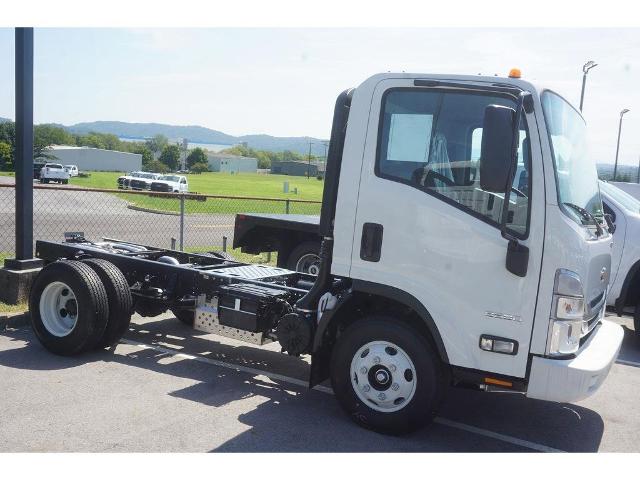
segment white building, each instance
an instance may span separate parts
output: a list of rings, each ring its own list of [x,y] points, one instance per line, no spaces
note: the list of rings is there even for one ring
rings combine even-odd
[[[223,153],[207,152],[208,163],[210,171],[217,172],[250,173],[256,173],[257,169],[257,159],[252,157],[245,157]]]
[[[54,145],[49,148],[51,154],[55,155],[56,159],[48,161],[56,162],[66,165],[77,165],[80,171],[116,171],[120,172],[142,170],[142,155],[140,154],[86,147],[68,146],[60,146]]]

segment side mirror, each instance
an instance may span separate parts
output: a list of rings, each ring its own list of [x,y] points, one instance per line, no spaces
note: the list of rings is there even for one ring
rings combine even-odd
[[[604,218],[607,224],[607,228],[611,234],[614,234],[616,230],[616,226],[612,215],[607,213],[605,215],[604,213]]]
[[[514,160],[514,124],[516,117],[516,112],[512,108],[496,105],[490,105],[485,108],[481,145],[480,166],[480,185],[483,190],[495,193],[506,193],[510,188],[510,178],[511,164]]]

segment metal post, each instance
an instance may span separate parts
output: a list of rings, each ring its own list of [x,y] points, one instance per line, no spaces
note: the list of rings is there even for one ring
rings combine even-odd
[[[288,214],[290,213],[290,201],[291,200],[287,199],[285,201],[285,213]]]
[[[16,194],[15,198],[16,206],[16,259],[24,260],[33,258],[33,28],[15,28],[15,114],[16,118],[15,131],[15,170]]]
[[[180,224],[179,241],[180,251],[184,251],[184,227],[185,205],[185,201],[184,196],[182,193],[180,196]]]
[[[223,243],[223,252],[226,252],[227,250],[227,237],[225,236],[222,237]]]
[[[170,248],[171,250],[175,250],[176,248],[176,239],[175,237],[171,237],[171,244]]]
[[[42,262],[33,259],[33,100],[33,57],[34,53],[33,28],[15,28],[15,159],[15,231],[16,259],[5,259],[5,267],[16,269],[25,269],[37,266]]]
[[[311,147],[313,143],[309,141],[308,163],[307,175],[307,179],[311,178],[310,177],[310,172],[311,154]]]
[[[622,122],[624,114],[625,114],[631,110],[628,109],[623,109],[620,113],[619,127],[618,132],[616,152],[615,162],[614,166],[613,181],[616,181],[617,175],[617,171],[619,151],[620,144],[621,132]]]

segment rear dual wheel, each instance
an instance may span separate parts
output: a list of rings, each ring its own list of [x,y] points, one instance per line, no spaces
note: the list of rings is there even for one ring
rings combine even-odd
[[[53,353],[61,355],[73,355],[116,343],[128,326],[131,313],[131,296],[128,285],[121,272],[112,264],[103,260],[91,259],[83,262],[72,260],[57,261],[46,266],[35,280],[31,290],[29,303],[32,328],[43,346]]]

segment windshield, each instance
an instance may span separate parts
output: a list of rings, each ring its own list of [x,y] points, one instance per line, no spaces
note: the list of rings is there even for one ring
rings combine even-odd
[[[608,183],[600,181],[600,188],[604,195],[609,197],[623,208],[634,213],[640,213],[640,201],[621,189]]]
[[[181,179],[177,176],[168,175],[166,176],[161,177],[162,180],[173,182],[179,182],[180,180]]]
[[[542,94],[542,104],[551,143],[556,177],[559,201],[563,210],[575,221],[582,224],[594,224],[594,220],[589,214],[601,220],[603,213],[595,161],[588,154],[586,130],[586,125],[580,114],[568,103],[557,94],[547,91]]]

